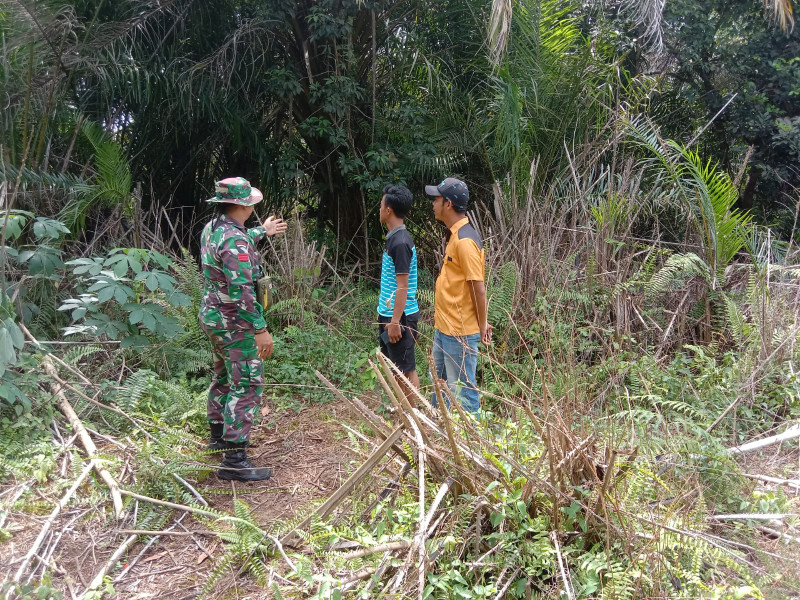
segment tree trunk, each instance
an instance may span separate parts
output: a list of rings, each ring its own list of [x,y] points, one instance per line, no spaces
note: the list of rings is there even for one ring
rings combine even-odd
[[[750,170],[748,175],[748,179],[743,192],[738,199],[737,206],[740,210],[747,211],[752,210],[753,206],[753,201],[758,182],[759,182],[762,170],[760,166],[756,165],[753,165]]]

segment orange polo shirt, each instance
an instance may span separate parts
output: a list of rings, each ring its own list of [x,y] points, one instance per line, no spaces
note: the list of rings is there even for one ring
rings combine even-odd
[[[445,335],[454,336],[462,336],[480,333],[480,328],[468,281],[483,281],[485,256],[482,239],[476,230],[469,223],[468,217],[464,217],[451,227],[451,235],[447,245],[440,274],[437,279],[435,288],[434,321],[435,328]]]

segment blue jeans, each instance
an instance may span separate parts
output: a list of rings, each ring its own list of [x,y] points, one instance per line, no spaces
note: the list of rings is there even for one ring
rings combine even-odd
[[[479,396],[475,381],[478,353],[477,349],[480,338],[480,333],[459,337],[449,336],[442,333],[437,329],[434,334],[433,345],[433,355],[436,371],[436,376],[440,379],[445,380],[454,396],[458,393],[458,398],[465,410],[477,416],[480,407]],[[436,401],[434,393],[434,406]]]

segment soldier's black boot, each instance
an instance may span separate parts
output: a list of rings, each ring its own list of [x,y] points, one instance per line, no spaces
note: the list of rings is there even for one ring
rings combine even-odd
[[[270,468],[256,468],[247,458],[245,449],[247,442],[241,443],[228,443],[227,448],[220,466],[218,473],[219,478],[225,480],[250,481],[260,481],[269,479],[272,475]]]
[[[206,448],[211,451],[219,450],[223,450],[227,447],[223,439],[224,427],[224,423],[216,423],[210,422],[210,435],[209,442]]]

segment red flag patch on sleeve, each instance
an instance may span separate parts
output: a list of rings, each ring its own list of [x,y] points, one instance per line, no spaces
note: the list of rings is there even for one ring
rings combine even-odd
[[[238,260],[241,262],[249,262],[249,255],[245,253],[241,253],[239,254],[238,255]]]

